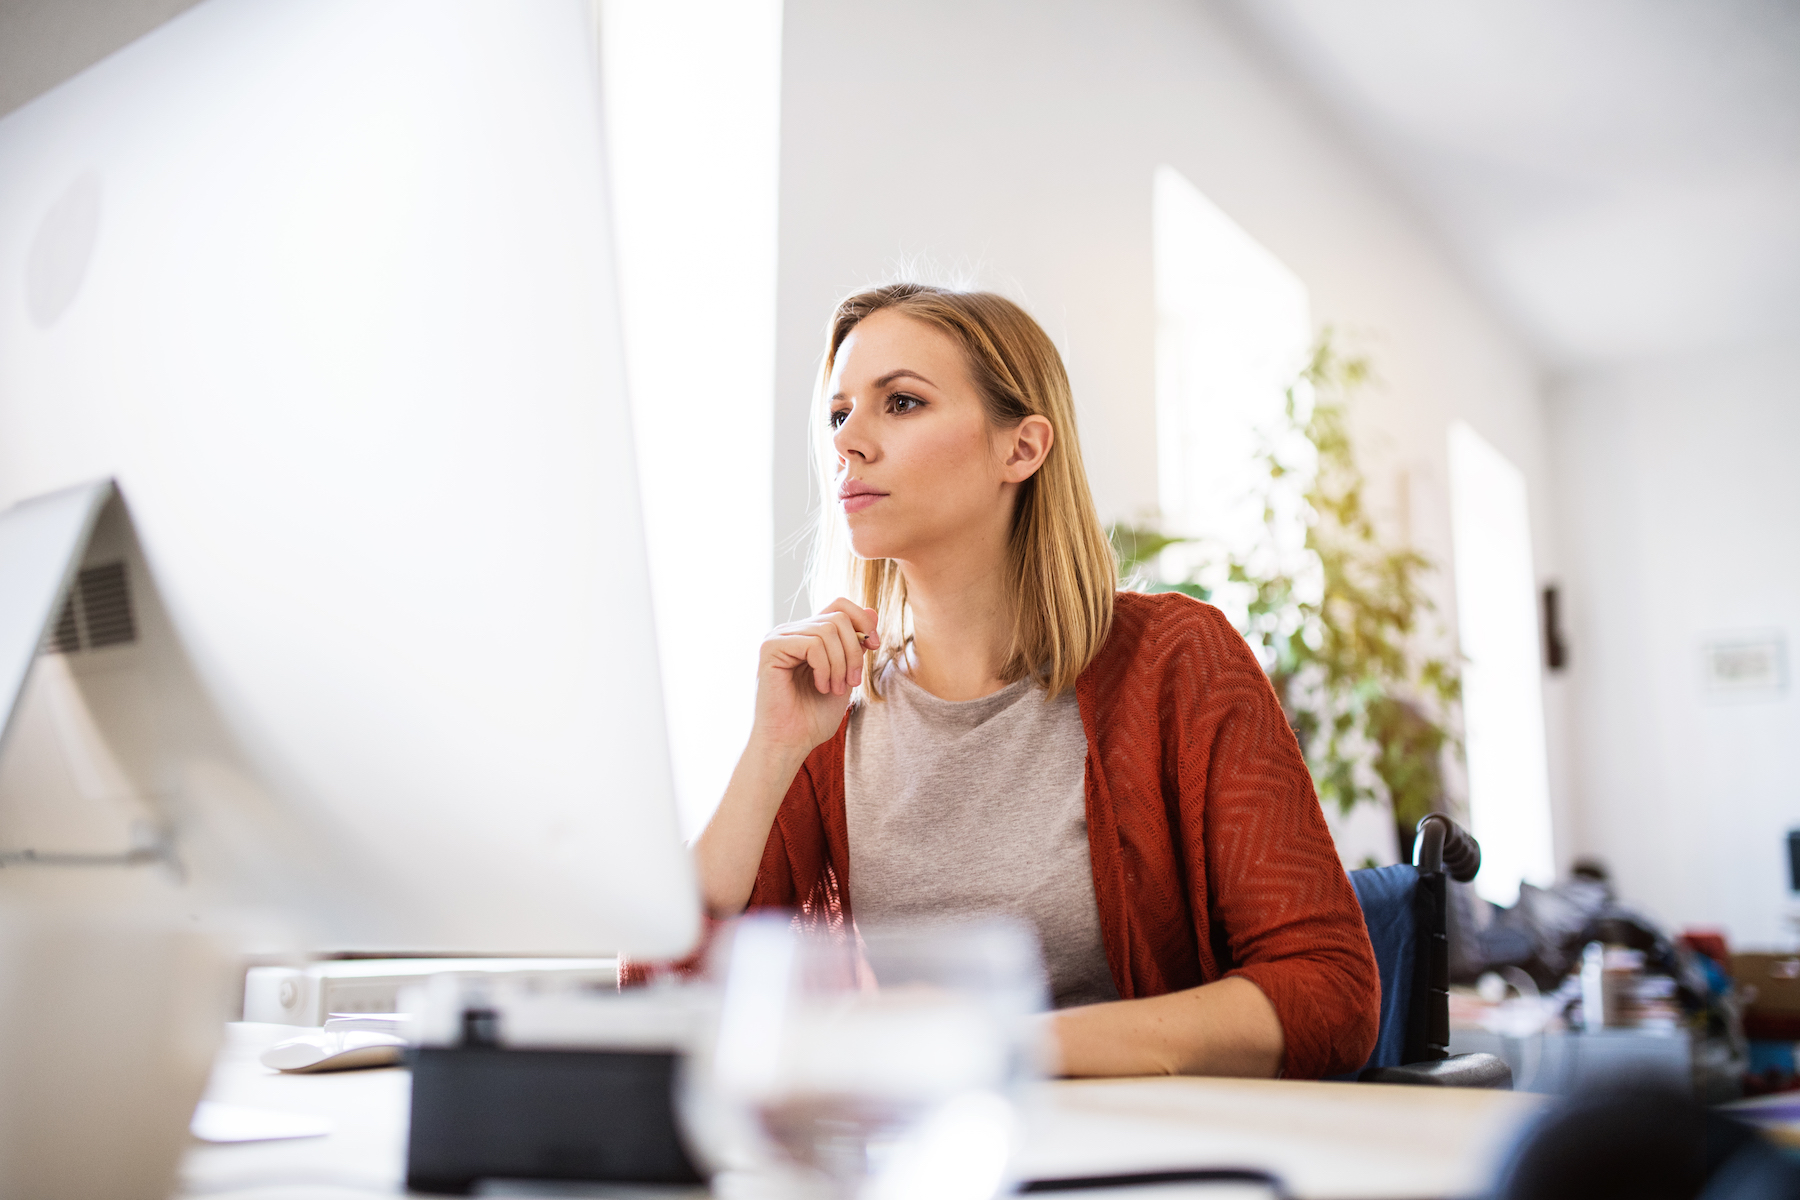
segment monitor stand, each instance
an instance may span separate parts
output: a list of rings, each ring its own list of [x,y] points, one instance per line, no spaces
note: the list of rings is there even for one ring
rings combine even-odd
[[[17,504],[0,515],[0,784],[0,979],[0,1068],[8,1083],[0,1099],[0,1160],[5,1161],[10,1194],[104,1195],[125,1200],[156,1200],[169,1194],[220,1033],[234,960],[221,940],[193,920],[169,828],[120,759],[155,713],[161,656],[181,653],[160,624],[160,612],[122,497],[109,479]]]
[[[17,504],[0,515],[0,573],[9,583],[0,599],[0,867],[46,868],[167,867],[180,874],[167,824],[113,749],[120,735],[142,741],[147,714],[113,709],[154,709],[158,705],[148,686],[145,639],[145,600],[156,605],[123,499],[112,481],[104,479]],[[103,687],[83,687],[83,680],[103,678]]]

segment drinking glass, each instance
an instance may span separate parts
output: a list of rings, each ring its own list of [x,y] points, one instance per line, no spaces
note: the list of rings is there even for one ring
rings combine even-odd
[[[986,1200],[1005,1187],[1017,1133],[1016,1092],[1025,1081],[1043,1074],[1045,1025],[1034,1016],[1045,1008],[1047,990],[1035,935],[1028,926],[1001,919],[808,931],[789,918],[758,915],[738,922],[719,951],[723,988],[717,1025],[691,1061],[688,1105],[695,1137],[726,1172],[745,1173],[774,1186],[722,1189],[825,1197],[831,1200]]]

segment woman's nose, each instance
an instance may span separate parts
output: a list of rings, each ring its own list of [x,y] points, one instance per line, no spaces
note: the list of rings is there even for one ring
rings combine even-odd
[[[852,408],[833,434],[833,445],[840,458],[855,458],[865,461],[869,459],[872,447],[865,434],[864,425],[856,410]]]

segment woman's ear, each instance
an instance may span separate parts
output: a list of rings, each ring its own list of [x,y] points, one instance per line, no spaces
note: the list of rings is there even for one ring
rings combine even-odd
[[[1016,427],[1001,433],[1003,481],[1015,483],[1028,479],[1042,466],[1054,442],[1054,428],[1046,417],[1034,414],[1023,418]]]

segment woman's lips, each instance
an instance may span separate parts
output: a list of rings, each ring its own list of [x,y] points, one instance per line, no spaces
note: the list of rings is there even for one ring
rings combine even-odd
[[[879,500],[885,497],[886,493],[872,492],[859,492],[840,497],[846,514],[855,514],[869,507]]]
[[[848,480],[840,488],[838,497],[844,508],[846,514],[854,514],[869,507],[887,494],[857,481]]]

